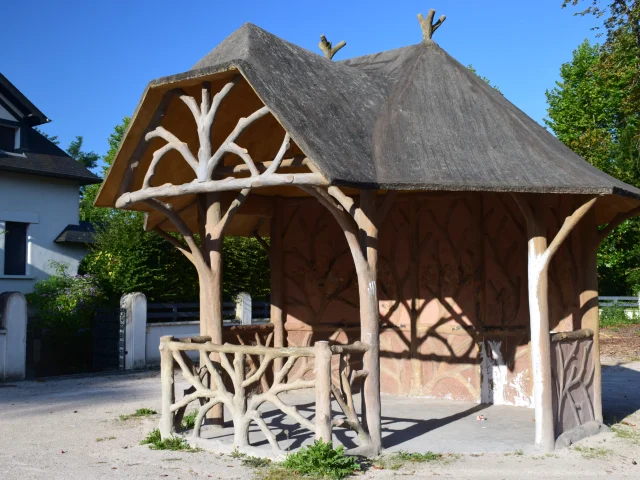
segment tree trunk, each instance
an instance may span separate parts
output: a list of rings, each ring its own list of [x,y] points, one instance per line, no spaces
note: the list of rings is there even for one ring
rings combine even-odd
[[[368,373],[365,378],[362,392],[363,408],[363,420],[371,439],[372,454],[380,453],[381,447],[381,410],[380,377],[379,313],[375,275],[367,269],[362,272],[358,272],[361,328],[361,341],[369,347],[363,358],[363,369]]]
[[[270,229],[270,243],[269,250],[270,272],[270,320],[274,327],[273,345],[278,348],[284,346],[285,338],[283,312],[283,295],[282,288],[283,276],[282,267],[283,263],[282,246],[282,215],[281,200],[279,197],[274,200],[274,209]],[[277,372],[283,367],[283,358],[278,358],[274,360],[274,371]]]
[[[204,255],[209,267],[209,272],[200,276],[200,314],[201,332],[211,337],[212,344],[223,344],[222,327],[223,323],[222,312],[222,283],[223,265],[222,248],[223,240],[222,236],[212,237],[212,231],[222,218],[220,197],[219,193],[206,194],[205,201],[205,219],[204,232],[206,237],[203,243],[204,249]],[[207,418],[212,425],[222,427],[224,423],[224,408],[223,404],[217,404],[207,414]],[[214,361],[219,361],[218,354],[212,354],[210,358]]]
[[[553,451],[555,444],[553,404],[552,403],[552,385],[550,351],[550,336],[548,298],[548,267],[541,268],[540,255],[546,250],[547,242],[545,236],[530,236],[529,244],[529,272],[528,277],[531,343],[531,354],[534,384],[535,432],[535,443],[545,451]]]
[[[372,453],[377,454],[382,450],[381,430],[380,358],[379,323],[379,308],[377,291],[378,235],[376,204],[376,191],[361,190],[361,208],[363,213],[370,220],[362,230],[364,234],[363,249],[366,253],[367,266],[356,266],[358,277],[360,313],[361,325],[361,341],[369,347],[363,358],[363,367],[367,374],[364,381],[362,396],[364,405],[363,412],[366,427],[370,436]]]

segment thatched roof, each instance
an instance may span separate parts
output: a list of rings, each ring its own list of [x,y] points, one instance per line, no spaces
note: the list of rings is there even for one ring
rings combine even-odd
[[[640,199],[640,190],[617,180],[594,168],[432,41],[381,53],[335,62],[285,41],[251,24],[246,24],[231,35],[187,72],[151,82],[137,111],[147,123],[150,115],[146,110],[156,108],[162,97],[158,92],[216,77],[234,69],[238,70],[303,152],[331,184],[368,188],[410,190],[486,191],[622,195],[634,200]],[[135,119],[107,182],[117,182],[144,129]],[[116,195],[115,189],[104,187],[97,205],[112,205]]]

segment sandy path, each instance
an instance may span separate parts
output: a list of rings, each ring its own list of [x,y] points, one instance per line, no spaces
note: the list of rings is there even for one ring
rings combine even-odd
[[[157,424],[158,417],[120,421],[118,417],[145,406],[159,411],[159,384],[157,371],[134,374],[59,379],[42,382],[18,382],[12,385],[0,385],[0,479],[55,479],[160,478],[183,479],[220,478],[253,478],[256,472],[242,466],[238,460],[208,452],[189,453],[154,451],[137,443]],[[463,455],[446,464],[409,464],[398,470],[370,470],[353,478],[386,478],[409,475],[419,478],[438,476],[453,478],[487,479],[514,478],[640,478],[640,466],[633,465],[633,461],[640,463],[640,435],[632,439],[623,439],[610,432],[583,441],[577,446],[583,450],[565,449],[550,456],[506,454]],[[638,376],[640,364],[635,364],[632,369],[618,370],[607,373],[610,387],[629,385],[636,394],[638,382],[627,382],[629,375]],[[638,413],[629,416],[629,422],[636,422]],[[624,400],[624,391],[615,391]]]

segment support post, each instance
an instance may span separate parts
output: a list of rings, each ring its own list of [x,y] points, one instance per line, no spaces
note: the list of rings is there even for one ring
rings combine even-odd
[[[223,259],[222,255],[223,233],[217,234],[215,227],[219,224],[222,218],[221,195],[217,193],[208,193],[203,195],[205,203],[204,210],[204,226],[199,230],[204,231],[205,238],[201,240],[205,260],[209,267],[208,273],[200,278],[200,327],[201,335],[210,337],[213,344],[222,344],[223,305],[222,298],[222,279]],[[224,408],[220,403],[207,412],[207,418],[212,425],[220,427],[224,426]],[[218,361],[218,355],[212,355],[212,360]],[[201,359],[200,365],[204,365],[204,361]]]
[[[331,397],[331,358],[332,354],[328,341],[317,341],[314,345],[315,368],[314,366],[316,400],[315,404],[316,434],[316,440],[322,440],[325,442],[332,442],[332,436]]]
[[[379,319],[379,310],[377,288],[378,229],[395,200],[396,193],[392,191],[387,192],[380,206],[376,205],[376,191],[368,190],[360,190],[360,207],[356,206],[353,199],[344,194],[338,187],[329,187],[327,191],[317,188],[302,188],[318,199],[321,204],[327,208],[337,221],[343,231],[353,258],[358,280],[359,301],[361,328],[361,341],[369,347],[363,357],[363,370],[366,374],[361,397],[363,404],[362,413],[363,419],[362,424],[370,439],[370,443],[361,446],[358,453],[365,455],[378,455],[382,449],[381,426]]]
[[[367,373],[364,382],[362,394],[366,428],[370,436],[372,450],[376,454],[382,450],[381,420],[380,363],[379,321],[379,309],[377,292],[378,226],[376,207],[376,192],[371,190],[361,190],[360,207],[366,219],[360,224],[362,250],[366,255],[367,266],[358,272],[361,326],[361,341],[369,347],[363,357],[363,368]]]
[[[270,244],[269,251],[270,273],[270,321],[274,327],[274,347],[280,348],[284,346],[283,292],[282,291],[283,273],[282,268],[283,264],[282,243],[282,199],[278,196],[274,202],[274,209],[270,227]],[[274,371],[277,372],[281,370],[283,365],[283,358],[278,358],[274,360]]]
[[[173,358],[171,350],[169,348],[169,343],[173,340],[173,336],[161,336],[159,345],[161,364],[161,416],[159,428],[161,435],[163,439],[173,436],[175,433],[174,414],[171,410],[171,406],[175,401],[174,372]]]
[[[597,273],[597,251],[599,243],[597,236],[597,225],[594,211],[590,211],[585,217],[581,225],[582,263],[584,269],[582,290],[580,294],[580,307],[582,315],[580,328],[593,330],[593,360],[594,364],[593,391],[593,397],[594,419],[599,422],[603,422],[602,405],[602,383],[599,338],[598,280]]]
[[[561,245],[582,217],[588,212],[595,202],[595,198],[590,199],[568,216],[557,234],[548,246],[545,227],[541,220],[540,212],[535,212],[529,202],[529,198],[521,194],[512,194],[526,221],[528,240],[528,286],[531,340],[531,352],[534,386],[535,432],[535,444],[545,452],[555,450],[554,417],[552,395],[552,381],[551,370],[548,286],[548,269],[551,260]]]

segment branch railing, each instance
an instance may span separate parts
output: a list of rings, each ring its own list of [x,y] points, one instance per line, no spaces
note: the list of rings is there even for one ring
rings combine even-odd
[[[275,451],[281,451],[276,435],[263,419],[260,406],[269,403],[320,439],[331,441],[333,427],[349,428],[355,431],[362,445],[366,447],[371,439],[355,408],[353,396],[357,383],[366,377],[366,371],[352,369],[351,356],[364,354],[369,347],[359,341],[349,345],[331,345],[326,341],[318,341],[311,347],[269,347],[270,338],[262,345],[248,345],[214,344],[207,336],[178,339],[171,336],[163,336],[160,345],[162,393],[162,416],[160,422],[160,431],[163,438],[171,437],[179,430],[185,410],[193,402],[199,402],[193,432],[194,439],[200,437],[202,423],[208,411],[220,403],[228,410],[234,426],[233,447],[241,450],[249,445],[249,428],[252,422],[257,425]],[[313,421],[301,414],[295,405],[286,403],[281,394],[304,389],[315,389],[315,413]],[[177,365],[190,386],[176,402],[175,391],[174,370]],[[185,352],[199,350],[203,365],[197,367]],[[331,406],[333,396],[342,411],[341,418],[333,418]],[[274,359],[282,359],[282,368],[275,370]],[[332,364],[338,364],[338,372],[332,372]],[[331,362],[334,356],[338,356],[338,362]]]

